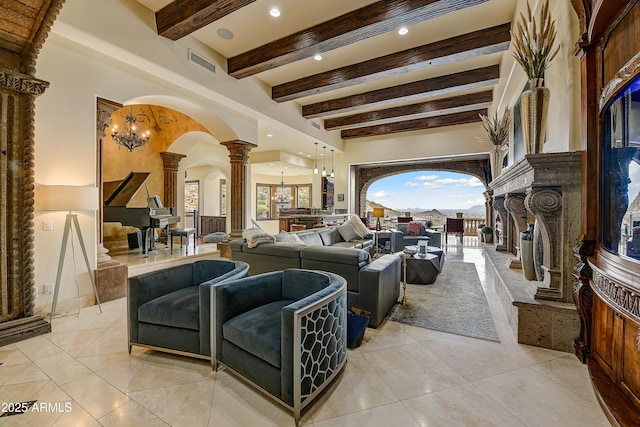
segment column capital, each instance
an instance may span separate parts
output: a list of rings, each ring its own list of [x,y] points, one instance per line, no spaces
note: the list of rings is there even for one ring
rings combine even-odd
[[[258,146],[252,143],[240,140],[234,140],[232,141],[220,142],[220,144],[226,146],[230,153],[229,157],[232,163],[241,163],[246,164],[248,161],[248,157],[249,151]]]
[[[49,87],[49,83],[43,80],[38,79],[32,76],[20,73],[12,70],[0,69],[0,87],[24,94],[35,96],[39,96]]]
[[[532,188],[528,190],[525,200],[525,204],[528,211],[535,215],[543,215],[556,213],[562,209],[562,194],[554,189],[550,188],[544,188],[540,189]]]
[[[504,200],[504,206],[508,212],[515,216],[520,217],[526,218],[527,214],[527,210],[525,206],[525,194],[506,194]]]
[[[110,126],[112,122],[111,118],[114,112],[119,109],[123,107],[123,105],[119,103],[105,99],[101,98],[97,98],[97,129],[96,127],[98,139],[102,140],[106,135],[105,129]]]
[[[178,169],[179,163],[182,158],[186,157],[185,155],[176,153],[166,152],[161,152],[160,155],[163,161],[163,166],[166,172],[168,170],[177,171]]]

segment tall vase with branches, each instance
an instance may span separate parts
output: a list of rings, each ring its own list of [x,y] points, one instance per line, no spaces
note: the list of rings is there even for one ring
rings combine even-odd
[[[526,14],[521,13],[512,36],[514,51],[513,56],[526,73],[529,81],[527,88],[521,95],[521,110],[526,153],[533,154],[542,152],[550,94],[549,88],[544,87],[544,73],[559,51],[559,46],[554,48],[557,33],[555,26],[555,21],[551,19],[548,0],[543,4],[538,21],[532,14],[528,0]]]
[[[495,179],[501,172],[500,146],[507,140],[511,121],[511,112],[509,108],[506,108],[501,118],[498,117],[498,113],[497,110],[492,118],[482,114],[479,115],[482,121],[482,125],[489,139],[493,144],[493,150],[490,154],[490,162],[492,175],[492,179]]]

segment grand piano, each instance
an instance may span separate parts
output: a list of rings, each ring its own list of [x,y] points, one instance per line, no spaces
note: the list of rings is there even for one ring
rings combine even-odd
[[[141,229],[144,237],[144,243],[140,245],[143,253],[154,250],[154,228],[165,228],[164,236],[167,240],[169,226],[179,222],[181,218],[173,214],[173,208],[163,208],[159,196],[147,197],[148,207],[136,207],[130,208],[126,206],[135,196],[144,184],[146,188],[146,182],[150,175],[150,172],[130,172],[124,179],[103,183],[104,204],[103,211],[103,222],[119,222],[124,225],[133,226]]]

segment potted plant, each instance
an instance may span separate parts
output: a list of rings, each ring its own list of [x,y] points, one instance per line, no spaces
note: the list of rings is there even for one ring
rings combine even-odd
[[[490,163],[492,175],[492,179],[495,179],[501,172],[500,146],[505,142],[508,137],[511,123],[511,114],[508,106],[500,119],[498,116],[497,110],[492,118],[482,114],[478,114],[482,121],[482,126],[487,134],[488,137],[494,146],[493,150],[490,154]]]
[[[514,48],[513,56],[526,73],[529,81],[527,89],[521,94],[521,111],[526,151],[528,155],[542,152],[550,92],[543,84],[544,74],[550,63],[558,53],[559,46],[554,49],[556,35],[555,22],[551,20],[548,1],[546,0],[542,7],[538,22],[532,15],[528,0],[526,16],[521,13],[516,28],[512,33],[512,40]]]
[[[493,230],[492,228],[488,226],[484,226],[481,230],[483,238],[483,242],[486,243],[492,243],[493,239],[492,240],[493,234]]]

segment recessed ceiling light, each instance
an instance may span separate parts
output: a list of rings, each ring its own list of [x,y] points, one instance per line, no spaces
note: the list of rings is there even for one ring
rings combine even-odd
[[[219,37],[226,40],[230,40],[234,38],[234,33],[230,30],[223,28],[217,30],[217,33]]]
[[[322,56],[319,54],[315,54],[317,55],[314,55],[313,59],[317,61],[318,61],[322,60]]]
[[[302,152],[298,152],[299,155],[302,155],[304,153]]]
[[[401,35],[406,35],[408,32],[408,28],[406,27],[402,27],[398,30],[398,34]]]
[[[273,134],[267,134],[267,137],[273,137]]]
[[[280,12],[279,9],[275,8],[272,8],[269,13],[273,17],[278,17],[280,16]]]
[[[307,154],[307,157],[311,157],[311,154]]]
[[[274,166],[274,164],[272,163],[270,163],[269,166]]]

